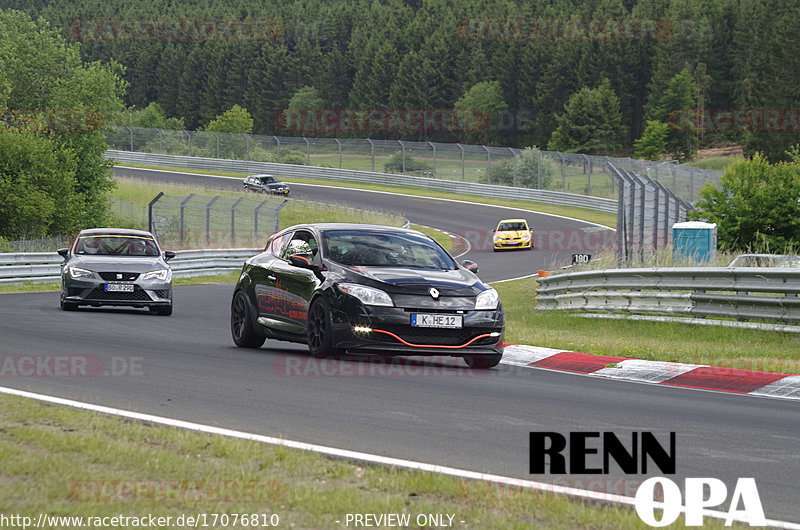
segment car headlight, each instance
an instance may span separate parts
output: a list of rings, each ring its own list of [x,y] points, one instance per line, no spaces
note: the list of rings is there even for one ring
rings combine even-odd
[[[140,279],[143,281],[156,280],[160,281],[165,282],[171,281],[172,278],[171,269],[162,269],[144,273]]]
[[[93,278],[93,272],[88,270],[70,266],[68,268],[71,279],[88,278]]]
[[[531,233],[529,232],[525,232],[527,233],[522,234],[521,239],[526,240],[530,240],[531,238]]]
[[[495,235],[494,234],[493,239],[495,242],[500,241],[503,239],[500,235]]]
[[[475,305],[475,310],[493,310],[497,308],[499,301],[499,297],[497,291],[491,288],[478,294]]]
[[[394,307],[394,305],[390,296],[385,292],[381,290],[356,284],[343,283],[338,285],[339,290],[356,298],[366,305]]]

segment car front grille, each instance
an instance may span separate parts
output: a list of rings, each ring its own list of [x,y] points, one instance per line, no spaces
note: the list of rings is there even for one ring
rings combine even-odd
[[[498,330],[490,328],[467,328],[457,329],[435,328],[419,328],[408,326],[376,326],[379,329],[390,332],[407,342],[416,345],[456,346],[463,345],[478,336],[491,333]],[[371,338],[382,342],[399,343],[398,339],[383,333],[373,333]],[[497,337],[485,337],[471,343],[471,345],[484,345],[497,343]]]
[[[139,277],[139,273],[123,272],[99,272],[99,274],[103,280],[108,281],[135,281]]]
[[[133,292],[121,292],[115,291],[109,292],[105,291],[103,286],[94,289],[86,298],[90,300],[117,301],[151,301],[150,297],[142,288],[135,284]]]

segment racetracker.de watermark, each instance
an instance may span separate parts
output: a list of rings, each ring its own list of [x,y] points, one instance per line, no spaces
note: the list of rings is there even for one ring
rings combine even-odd
[[[561,17],[540,18],[524,17],[512,17],[510,18],[474,18],[462,19],[457,23],[456,32],[460,39],[486,41],[518,41],[523,40],[546,41],[658,41],[670,38],[675,30],[670,19],[656,18],[607,18],[603,17],[593,18]]]
[[[116,356],[105,358],[93,355],[46,355],[6,355],[0,356],[0,378],[7,377],[37,378],[42,377],[92,377],[109,376],[113,377],[140,376],[144,375],[143,357],[128,357]]]
[[[278,375],[284,377],[445,377],[467,378],[487,375],[488,370],[475,370],[468,367],[459,359],[447,356],[427,356],[423,358],[368,356],[343,356],[323,358],[311,357],[307,355],[280,355],[273,363],[273,371]]]
[[[477,109],[400,109],[383,108],[379,109],[294,109],[278,111],[272,120],[278,130],[289,132],[311,134],[368,133],[407,133],[474,132],[486,130],[492,124],[492,118],[487,112]]]
[[[174,502],[178,503],[193,502],[264,502],[280,500],[286,496],[286,487],[282,482],[274,480],[158,480],[136,479],[134,480],[98,480],[76,481],[69,486],[69,499],[81,502],[101,503]]]
[[[697,131],[720,132],[740,131],[776,133],[781,132],[796,133],[800,132],[800,108],[753,108],[749,109],[707,109],[700,114],[695,110],[688,109],[672,112],[668,117],[668,124],[672,129],[680,131]]]
[[[81,42],[253,42],[276,41],[282,39],[286,32],[283,22],[277,19],[210,19],[188,18],[161,19],[149,18],[121,19],[109,18],[93,18],[89,19],[75,19],[68,25],[68,34],[73,40]]]
[[[0,130],[15,132],[51,133],[78,132],[87,132],[99,130],[103,126],[104,120],[102,113],[94,109],[52,108],[25,109],[17,108],[8,108],[0,111]]]

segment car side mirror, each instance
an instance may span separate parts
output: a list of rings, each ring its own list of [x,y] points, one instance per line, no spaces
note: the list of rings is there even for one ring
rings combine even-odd
[[[168,261],[176,256],[176,252],[167,250],[169,251],[164,251],[164,260],[167,261]]]
[[[308,255],[298,254],[293,254],[288,257],[290,263],[294,266],[301,268],[313,270],[317,268],[313,264],[312,259]]]
[[[67,248],[62,248],[57,250],[57,253],[65,259],[68,259],[69,255],[69,249]]]
[[[478,264],[470,260],[465,260],[461,263],[466,269],[474,273],[478,273],[479,269]]]

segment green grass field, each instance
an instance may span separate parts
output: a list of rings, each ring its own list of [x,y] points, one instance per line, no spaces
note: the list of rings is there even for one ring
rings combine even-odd
[[[30,516],[36,521],[39,513],[60,516],[103,517],[120,515],[172,517],[173,524],[183,514],[227,514],[228,525],[206,519],[208,528],[244,528],[253,525],[231,524],[233,514],[257,514],[258,522],[277,520],[279,528],[342,528],[347,513],[453,514],[456,528],[490,529],[567,528],[574,529],[632,529],[644,527],[632,508],[581,502],[554,495],[428,473],[330,458],[311,452],[154,425],[0,394],[0,513]],[[722,527],[721,522],[706,520],[707,526]],[[57,528],[71,528],[75,525],[61,525]]]

